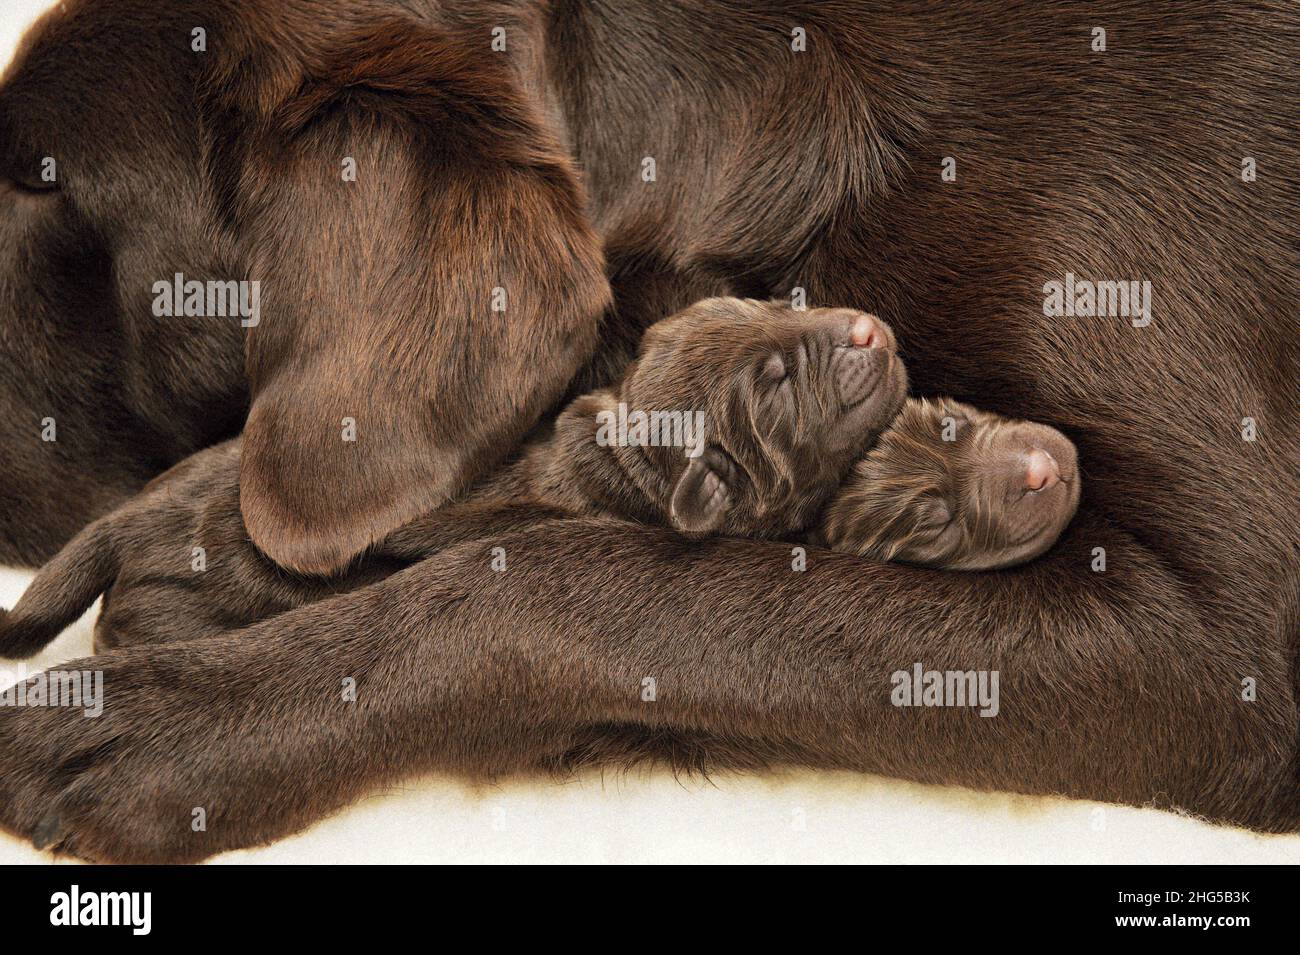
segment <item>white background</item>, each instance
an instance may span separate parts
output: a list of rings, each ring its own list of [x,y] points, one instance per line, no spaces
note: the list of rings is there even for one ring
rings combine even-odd
[[[1300,862],[1300,836],[1272,837],[1213,826],[1167,813],[1064,800],[975,793],[961,789],[923,786],[854,774],[792,771],[758,777],[722,776],[708,782],[673,779],[667,772],[639,770],[629,775],[590,773],[565,782],[529,778],[496,785],[471,785],[455,779],[429,778],[378,793],[301,834],[266,848],[226,854],[216,862],[560,862],[652,863],[659,862],[1051,862],[1163,862]],[[45,0],[0,0],[0,63],[5,63],[26,25],[49,3]],[[88,653],[95,608],[34,662],[44,666]],[[49,862],[52,857],[0,833],[0,863]],[[0,569],[0,604],[12,607],[31,575]]]

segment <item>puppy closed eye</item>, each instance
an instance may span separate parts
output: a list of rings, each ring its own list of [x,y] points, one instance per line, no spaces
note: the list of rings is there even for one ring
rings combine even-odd
[[[938,532],[950,525],[953,519],[953,511],[947,501],[938,497],[928,497],[918,505],[916,529],[923,532]]]
[[[779,352],[773,352],[762,365],[761,375],[764,380],[775,383],[779,383],[788,379],[789,367],[784,356]]]

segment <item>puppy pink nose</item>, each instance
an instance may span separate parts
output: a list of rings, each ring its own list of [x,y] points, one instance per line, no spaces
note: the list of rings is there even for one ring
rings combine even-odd
[[[1060,478],[1059,466],[1051,454],[1039,448],[1032,448],[1026,455],[1025,485],[1028,490],[1039,491],[1052,487],[1059,482]]]
[[[884,342],[884,334],[877,322],[871,315],[863,314],[854,319],[850,329],[850,336],[853,346],[863,348],[877,348],[882,346]]]

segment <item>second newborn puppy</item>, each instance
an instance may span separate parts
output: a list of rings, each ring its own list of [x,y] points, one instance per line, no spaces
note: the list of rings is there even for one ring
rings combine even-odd
[[[1005,418],[950,399],[909,399],[895,421],[851,472],[824,515],[817,539],[832,549],[861,556],[956,570],[983,570],[1013,566],[1037,558],[1055,542],[1076,512],[1081,490],[1075,446],[1061,432],[1042,424]]]

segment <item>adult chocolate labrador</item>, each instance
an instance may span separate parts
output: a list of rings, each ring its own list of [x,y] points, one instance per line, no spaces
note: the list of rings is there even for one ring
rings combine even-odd
[[[803,572],[784,545],[732,540],[687,543],[670,532],[595,519],[556,519],[466,542],[366,587],[203,640],[119,649],[76,665],[105,671],[104,715],[57,707],[0,708],[0,824],[89,858],[178,861],[280,837],[383,782],[435,768],[494,773],[661,756],[689,766],[836,765],[921,780],[1173,807],[1268,831],[1300,828],[1296,695],[1300,557],[1293,510],[1300,484],[1294,421],[1300,243],[1293,77],[1300,17],[1291,3],[1191,3],[1167,12],[1142,3],[1010,6],[675,3],[174,2],[69,0],[34,32],[0,90],[0,349],[2,556],[34,562],[163,467],[246,424],[240,505],[250,536],[272,558],[293,571],[331,572],[498,461],[570,385],[610,379],[646,323],[716,290],[870,309],[894,325],[918,389],[1058,426],[1078,444],[1087,487],[1077,522],[1049,555],[1017,571],[942,574],[813,552]],[[892,674],[919,664],[929,671],[998,670],[1002,701],[994,719],[962,707],[891,706]],[[159,316],[155,287],[175,277],[262,283],[257,324]]]

